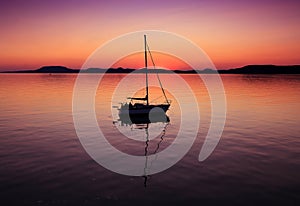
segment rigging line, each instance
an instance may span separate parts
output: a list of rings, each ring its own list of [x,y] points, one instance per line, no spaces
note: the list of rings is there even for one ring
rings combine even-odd
[[[149,47],[148,43],[146,43],[147,49],[150,55],[151,61],[153,65],[154,69],[157,71],[156,73],[157,78],[159,82],[160,86],[164,96],[167,103],[168,104],[170,104],[168,99],[167,98],[163,87],[159,76],[158,73],[158,71],[156,69],[156,67],[153,59],[152,54]]]
[[[160,96],[156,98],[150,101],[152,102],[152,103],[156,101],[162,97],[163,96]]]

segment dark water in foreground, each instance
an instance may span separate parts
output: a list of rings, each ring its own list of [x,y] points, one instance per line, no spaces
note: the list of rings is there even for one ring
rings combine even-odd
[[[300,75],[222,75],[227,99],[227,118],[222,138],[212,155],[202,163],[198,161],[199,152],[209,128],[210,116],[210,100],[204,85],[195,75],[182,75],[183,79],[190,84],[199,104],[201,114],[200,127],[197,138],[189,152],[174,166],[162,172],[148,177],[145,188],[144,177],[135,177],[119,175],[104,168],[91,159],[78,140],[72,119],[72,93],[76,75],[5,75],[0,76],[0,205],[103,205],[107,204],[140,205],[192,204],[197,205],[223,204],[232,205],[299,205],[300,201],[300,86]],[[132,126],[123,126],[110,111],[111,106],[118,105],[118,97],[111,103],[111,96],[117,84],[125,75],[106,75],[96,97],[96,110],[99,126],[107,136],[109,142],[119,150],[136,155],[144,155],[145,147],[145,130]],[[149,142],[149,154],[164,150],[173,142],[180,125],[180,113],[178,109],[178,103],[174,101],[169,111],[170,123],[166,125],[162,123],[154,124],[152,131],[159,136]],[[120,137],[120,130],[141,137],[141,141],[130,140]],[[172,78],[167,75],[161,75],[164,82]],[[160,130],[166,126],[166,130],[162,140]],[[154,87],[153,93],[158,94]],[[186,95],[182,91],[182,98]]]

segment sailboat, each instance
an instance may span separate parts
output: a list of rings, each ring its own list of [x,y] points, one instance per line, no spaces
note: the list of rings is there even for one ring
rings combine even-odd
[[[119,115],[120,117],[129,115],[131,119],[137,117],[148,117],[150,111],[158,114],[157,118],[163,114],[165,116],[166,111],[169,109],[171,101],[167,99],[165,92],[159,77],[158,73],[156,73],[157,78],[161,88],[163,94],[165,99],[164,103],[156,104],[152,104],[149,102],[149,98],[148,77],[148,56],[147,54],[149,53],[151,58],[154,69],[155,69],[155,64],[153,60],[151,52],[147,43],[147,39],[145,34],[144,37],[144,52],[145,64],[146,92],[146,96],[144,97],[129,97],[130,101],[129,103],[122,103],[119,109]],[[154,108],[158,108],[159,109],[154,109]]]

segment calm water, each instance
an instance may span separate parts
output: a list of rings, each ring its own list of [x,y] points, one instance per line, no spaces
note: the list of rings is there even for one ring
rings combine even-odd
[[[212,155],[202,163],[198,161],[199,152],[208,131],[211,116],[210,99],[205,87],[196,75],[182,75],[183,79],[189,84],[198,101],[201,115],[200,126],[197,137],[190,151],[174,166],[162,172],[148,177],[145,188],[145,178],[120,175],[105,169],[90,158],[82,146],[75,132],[72,114],[72,96],[76,75],[60,75],[37,74],[31,75],[1,74],[0,82],[0,201],[7,205],[11,204],[24,205],[88,205],[121,204],[125,205],[154,204],[158,205],[192,203],[196,205],[218,204],[241,205],[265,204],[299,205],[300,199],[300,82],[300,75],[222,75],[227,99],[227,120],[221,140]],[[118,95],[112,98],[113,93],[118,83],[126,75],[105,75],[96,95],[95,104],[98,124],[110,143],[121,151],[135,155],[145,155],[145,129],[136,125],[124,125],[118,119],[115,106],[122,101],[121,96],[127,94]],[[172,144],[180,126],[180,108],[175,98],[168,94],[173,101],[168,115],[170,119],[169,123],[157,123],[149,125],[152,139],[147,149],[149,154],[160,152]],[[163,82],[172,82],[172,76],[162,75]],[[154,98],[160,91],[156,88],[150,88]],[[124,138],[121,132],[131,135],[133,139]],[[180,98],[185,98],[185,92],[179,89]],[[144,78],[140,75],[137,75],[135,84]]]

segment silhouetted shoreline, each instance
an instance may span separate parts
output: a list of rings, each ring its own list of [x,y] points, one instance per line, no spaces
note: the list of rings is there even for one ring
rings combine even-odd
[[[188,74],[194,74],[198,73],[203,74],[217,74],[215,73],[224,74],[300,74],[300,65],[279,66],[275,65],[249,65],[239,68],[230,69],[224,70],[202,69],[197,70],[179,70],[149,69],[148,72],[151,73],[157,73],[155,72],[171,74],[169,73]],[[80,73],[78,72],[85,73],[129,73],[133,72],[138,73],[144,73],[146,69],[139,69],[139,70],[128,68],[111,68],[107,69],[97,68],[91,68],[79,70],[80,69],[73,69],[62,66],[45,66],[35,70],[5,71],[0,73]]]

